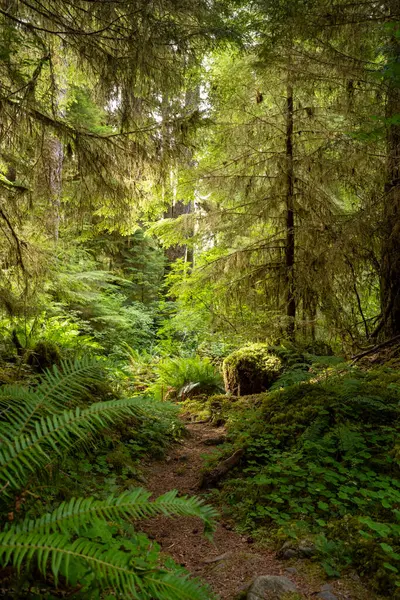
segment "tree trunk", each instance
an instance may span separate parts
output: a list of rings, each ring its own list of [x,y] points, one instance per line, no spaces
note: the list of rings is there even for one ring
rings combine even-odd
[[[290,340],[294,340],[295,336],[296,303],[295,292],[295,279],[294,275],[295,257],[294,200],[294,173],[293,150],[293,131],[294,127],[293,104],[293,87],[290,81],[291,73],[289,69],[286,99],[286,237],[285,256],[286,278],[286,314],[288,322],[287,327],[287,333]]]
[[[400,333],[400,78],[397,67],[400,63],[400,40],[398,36],[400,26],[398,26],[397,35],[394,31],[390,42],[390,49],[389,64],[393,66],[393,71],[389,72],[386,108],[387,130],[386,138],[387,142],[387,155],[385,193],[383,217],[383,233],[381,267],[381,304],[383,320],[382,332],[385,339],[394,337]]]
[[[47,189],[49,194],[50,214],[48,221],[48,226],[54,240],[57,243],[59,235],[60,212],[60,208],[62,188],[62,177],[63,161],[64,157],[62,143],[56,136],[48,136],[44,143],[43,156],[44,175],[46,180]]]

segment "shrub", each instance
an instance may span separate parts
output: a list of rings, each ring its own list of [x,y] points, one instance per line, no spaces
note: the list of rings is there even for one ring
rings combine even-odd
[[[229,355],[223,362],[223,369],[225,388],[228,393],[239,396],[254,394],[268,390],[278,377],[282,369],[282,361],[276,356],[270,354],[268,345],[263,344],[251,344],[240,349]]]

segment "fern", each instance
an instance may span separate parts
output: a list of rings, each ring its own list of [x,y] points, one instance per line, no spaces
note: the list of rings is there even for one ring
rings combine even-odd
[[[11,565],[19,571],[28,569],[34,562],[44,577],[49,569],[56,584],[61,575],[69,584],[74,582],[77,570],[84,568],[82,576],[86,589],[91,586],[106,592],[111,590],[120,598],[203,600],[210,596],[201,585],[180,572],[162,568],[158,551],[154,549],[152,561],[146,553],[143,557],[136,551],[144,543],[137,537],[120,543],[112,537],[107,547],[84,536],[93,527],[101,528],[113,521],[122,525],[138,519],[159,515],[199,517],[204,523],[206,533],[212,533],[216,511],[197,498],[178,498],[176,490],[169,492],[151,502],[149,492],[139,488],[102,500],[91,498],[74,498],[61,504],[54,510],[35,519],[27,517],[16,523],[7,524],[0,536],[0,565]],[[65,455],[78,444],[88,444],[106,428],[129,416],[144,419],[149,414],[154,418],[153,404],[140,398],[126,399],[95,403],[87,407],[71,406],[85,391],[88,384],[94,382],[100,373],[99,364],[87,359],[79,362],[63,362],[61,373],[57,368],[46,372],[36,389],[5,385],[0,391],[0,404],[2,420],[0,424],[0,477],[4,499],[17,495],[26,485],[30,474],[41,470],[60,455]]]
[[[196,582],[161,569],[144,569],[142,564],[136,566],[129,553],[115,547],[105,549],[103,545],[80,537],[71,541],[70,530],[81,533],[88,527],[93,527],[98,522],[111,519],[117,520],[140,519],[157,515],[197,517],[202,519],[210,532],[213,528],[216,511],[197,498],[178,498],[176,491],[168,492],[151,502],[149,492],[139,488],[125,493],[117,497],[111,496],[104,501],[99,501],[92,498],[78,498],[63,503],[54,511],[34,520],[26,519],[19,524],[8,526],[7,530],[0,534],[0,561],[3,566],[11,564],[18,569],[34,560],[44,576],[49,567],[57,584],[60,573],[67,581],[71,580],[70,564],[72,559],[85,564],[103,590],[112,587],[122,595],[135,598],[153,597],[169,599],[176,598],[205,600],[204,590]]]
[[[98,382],[101,377],[102,369],[98,359],[94,359],[89,357],[73,361],[69,359],[62,360],[60,369],[54,367],[45,371],[41,383],[38,387],[37,392],[44,401],[54,404],[58,404],[61,397],[64,407],[66,402],[75,400],[81,394],[87,390],[88,385]]]
[[[56,532],[63,532],[67,529],[79,530],[83,527],[90,525],[97,519],[128,519],[135,520],[158,515],[196,517],[201,518],[205,525],[206,531],[213,531],[215,518],[217,513],[212,507],[205,505],[201,499],[195,497],[191,498],[178,498],[175,490],[170,491],[150,502],[150,493],[140,487],[117,496],[113,495],[102,501],[91,498],[74,498],[67,502],[63,502],[54,512],[45,514],[38,519],[26,519],[22,522],[7,528],[18,533],[30,533],[40,531],[47,533]]]
[[[12,436],[12,429],[8,428],[4,430],[0,427],[0,433],[3,437],[4,442],[0,452],[0,481],[8,482],[9,488],[18,488],[25,479],[27,474],[46,464],[51,458],[51,452],[59,454],[69,449],[78,441],[85,443],[101,429],[113,424],[127,416],[142,416],[141,399],[135,398],[96,403],[85,409],[78,407],[72,410],[44,417],[32,422],[32,433],[24,433],[14,438]]]
[[[5,408],[3,415],[6,421],[1,427],[0,432],[7,435],[7,431],[12,438],[35,429],[35,416],[63,411],[69,403],[77,400],[86,390],[88,385],[98,381],[101,373],[98,360],[87,358],[79,361],[64,360],[61,364],[61,371],[56,367],[46,370],[39,385],[34,389],[13,385],[0,387],[0,405]]]
[[[141,598],[156,598],[160,600],[206,600],[205,590],[197,582],[184,577],[180,577],[163,569],[143,569],[143,565],[134,563],[129,553],[119,550],[114,547],[106,548],[98,543],[82,538],[71,541],[69,537],[63,534],[38,532],[26,533],[17,533],[11,530],[0,534],[0,560],[3,565],[12,564],[19,572],[23,565],[35,561],[40,571],[45,577],[50,566],[56,585],[61,574],[69,583],[73,577],[72,566],[73,560],[83,562],[94,575],[98,586],[106,591],[111,589],[121,597]]]
[[[158,364],[156,369],[158,377],[157,381],[148,389],[162,399],[166,392],[169,396],[181,399],[191,395],[198,395],[204,393],[210,394],[224,391],[223,383],[221,375],[216,367],[207,358],[194,357],[189,358],[171,358],[165,359]]]

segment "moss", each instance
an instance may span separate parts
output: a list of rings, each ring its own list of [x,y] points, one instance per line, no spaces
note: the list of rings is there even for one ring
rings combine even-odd
[[[282,370],[282,362],[277,356],[270,354],[268,345],[263,344],[251,344],[240,349],[234,352],[225,359],[223,363],[223,372],[226,391],[231,394],[238,396],[242,396],[260,393],[269,389],[273,383],[277,380]]]
[[[61,352],[59,347],[54,343],[48,340],[39,340],[34,347],[29,353],[27,359],[27,364],[31,366],[36,371],[40,373],[54,365],[59,366],[61,362]]]
[[[400,427],[400,373],[395,369],[384,367],[368,372],[346,365],[342,370],[327,370],[323,377],[281,389],[235,399],[220,395],[209,400],[212,413],[227,422],[230,453],[239,448],[245,449],[240,464],[224,484],[219,497],[227,502],[244,527],[252,530],[257,526],[270,527],[269,535],[280,528],[285,535],[295,535],[295,524],[307,525],[309,534],[319,539],[320,557],[327,573],[347,569],[350,564],[373,579],[374,587],[391,595],[400,581],[400,545],[398,541],[398,510],[400,495],[400,446],[398,442]]]

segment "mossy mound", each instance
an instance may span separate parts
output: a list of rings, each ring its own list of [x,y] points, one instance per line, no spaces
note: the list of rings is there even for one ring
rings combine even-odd
[[[60,366],[61,360],[62,358],[60,349],[58,345],[51,341],[42,339],[44,340],[38,340],[32,350],[30,350],[27,359],[27,364],[31,366],[37,372],[41,373],[46,369],[52,367],[53,365]]]
[[[264,344],[252,344],[243,347],[229,355],[223,362],[223,373],[226,392],[236,396],[242,396],[260,393],[269,389],[274,382],[278,379],[283,367],[281,359],[269,352],[269,347]]]

